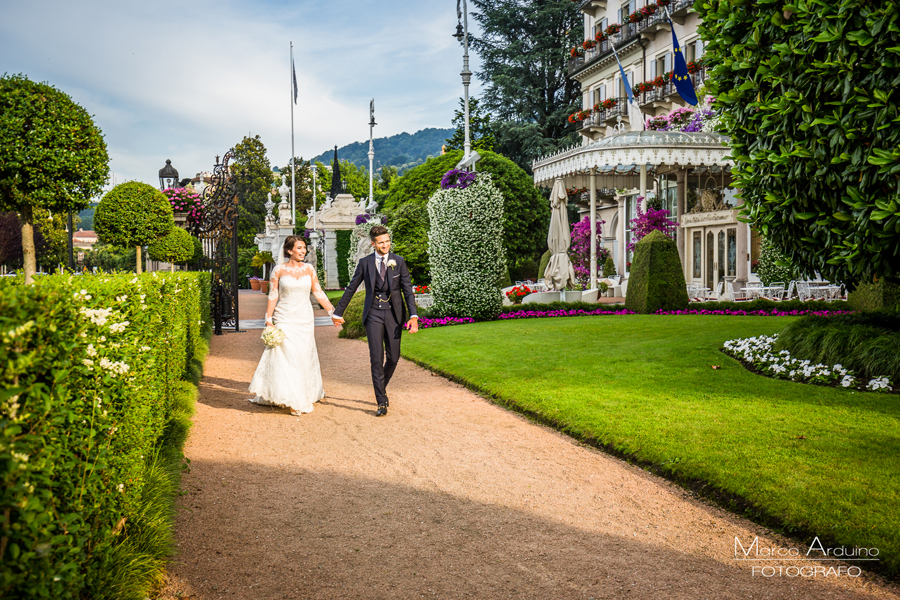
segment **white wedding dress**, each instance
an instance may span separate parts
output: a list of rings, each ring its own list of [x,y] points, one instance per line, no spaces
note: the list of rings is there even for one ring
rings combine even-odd
[[[274,269],[270,283],[269,299],[278,299],[273,315],[274,325],[285,333],[284,342],[276,347],[266,347],[249,386],[249,391],[257,395],[249,401],[259,404],[288,407],[297,413],[308,413],[313,411],[313,404],[325,396],[314,334],[315,320],[310,298],[311,291],[320,303],[327,306],[327,296],[321,288],[312,265],[306,263],[296,268],[283,263]]]

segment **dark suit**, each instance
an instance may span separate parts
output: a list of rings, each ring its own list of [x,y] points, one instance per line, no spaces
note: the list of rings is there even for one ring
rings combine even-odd
[[[416,315],[415,300],[410,276],[404,258],[390,252],[385,260],[397,262],[395,266],[386,268],[386,277],[382,279],[376,269],[376,252],[360,260],[356,270],[334,312],[335,316],[341,317],[360,284],[365,283],[366,294],[363,313],[363,321],[366,331],[369,348],[372,379],[378,405],[388,405],[386,388],[393,374],[400,357],[400,341],[404,323],[408,320],[407,315]]]

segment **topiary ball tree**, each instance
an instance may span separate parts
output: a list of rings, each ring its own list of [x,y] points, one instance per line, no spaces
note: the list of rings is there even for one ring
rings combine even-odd
[[[747,2],[743,0],[706,0],[694,4],[701,18],[700,35],[708,43],[704,59],[711,75],[707,83],[722,112],[720,124],[731,137],[734,179],[745,202],[745,216],[806,275],[816,271],[832,281],[842,281],[852,287],[882,277],[900,281],[900,69],[900,12],[896,1],[840,0],[832,2]]]
[[[665,311],[687,309],[689,301],[682,266],[676,243],[659,230],[654,230],[643,238],[636,246],[627,288],[625,308],[636,313],[650,314],[661,310]]]
[[[195,247],[194,240],[188,232],[179,227],[172,227],[169,233],[151,243],[148,247],[148,256],[152,260],[171,263],[171,271],[174,271],[175,264],[182,264],[192,259],[195,254]]]
[[[492,319],[498,315],[502,306],[502,299],[499,284],[506,271],[506,266],[503,246],[503,220],[504,198],[493,184],[489,173],[478,173],[477,179],[466,187],[442,189],[434,193],[427,205],[431,226],[428,250],[430,259],[431,287],[434,298],[434,314],[441,316],[472,317],[478,319]]]
[[[102,198],[95,211],[94,222],[95,231],[102,242],[121,247],[136,247],[136,273],[141,274],[141,246],[148,245],[170,232],[174,225],[173,209],[167,197],[162,192],[147,184],[133,181],[117,185]]]
[[[79,211],[87,207],[90,200],[101,192],[108,175],[108,153],[102,134],[89,113],[63,92],[45,83],[36,83],[21,75],[0,76],[0,210],[17,212],[21,222],[21,242],[26,285],[31,283],[36,269],[34,229],[36,209],[60,214]]]

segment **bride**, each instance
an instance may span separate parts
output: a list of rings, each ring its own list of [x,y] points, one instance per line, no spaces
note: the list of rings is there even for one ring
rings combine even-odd
[[[320,285],[313,265],[302,262],[307,252],[306,242],[302,237],[291,235],[285,241],[283,247],[284,254],[289,261],[276,267],[271,276],[266,315],[266,327],[275,325],[285,333],[283,342],[277,347],[266,347],[249,386],[249,391],[257,395],[248,401],[258,404],[289,407],[293,416],[313,412],[313,404],[325,396],[314,335],[315,320],[310,299],[311,291],[322,306],[332,315],[333,307]]]

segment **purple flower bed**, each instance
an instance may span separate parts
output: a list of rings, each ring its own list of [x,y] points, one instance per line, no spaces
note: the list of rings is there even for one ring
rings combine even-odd
[[[724,310],[686,309],[685,310],[669,311],[658,311],[653,314],[664,315],[716,315],[739,316],[803,316],[807,315],[824,316],[834,316],[850,314],[854,311],[849,311],[837,310],[833,311],[825,310],[802,310],[780,311],[778,309],[749,311],[728,309]]]
[[[636,314],[634,312],[623,309],[617,310],[599,309],[588,311],[580,310],[548,310],[542,311],[526,310],[508,313],[504,313],[498,316],[500,320],[532,318],[563,317],[582,316],[605,315],[613,315]]]
[[[420,329],[469,323],[475,323],[474,319],[470,317],[453,317],[435,318],[419,317],[418,321],[418,325]]]

